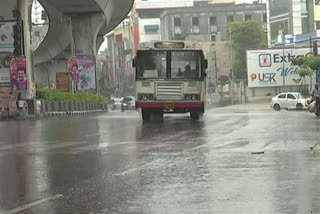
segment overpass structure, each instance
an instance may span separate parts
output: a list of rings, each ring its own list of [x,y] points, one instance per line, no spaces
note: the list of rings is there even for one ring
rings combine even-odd
[[[87,54],[96,55],[99,47],[104,40],[104,36],[118,25],[127,15],[132,7],[134,0],[38,0],[45,9],[48,15],[49,21],[49,27],[48,32],[41,44],[33,51],[32,46],[31,31],[32,27],[31,20],[32,4],[33,0],[1,0],[0,5],[0,16],[7,20],[15,19],[12,12],[14,10],[19,10],[21,19],[24,21],[24,33],[25,53],[27,60],[28,79],[29,91],[28,95],[32,97],[32,91],[36,82],[48,85],[52,82],[55,82],[55,71],[66,71],[66,61],[68,57],[78,54]]]

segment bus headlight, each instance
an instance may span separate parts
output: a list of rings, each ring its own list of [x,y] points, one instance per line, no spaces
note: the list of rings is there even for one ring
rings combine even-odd
[[[154,100],[154,95],[152,94],[139,94],[138,96],[139,100],[147,101],[151,100],[149,101]]]
[[[185,100],[190,101],[199,101],[201,97],[199,94],[187,94],[189,95],[185,95]]]
[[[185,98],[185,100],[191,100],[191,95],[186,95]]]

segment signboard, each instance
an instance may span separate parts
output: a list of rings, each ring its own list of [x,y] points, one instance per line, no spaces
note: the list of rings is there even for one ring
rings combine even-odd
[[[295,36],[291,35],[285,35],[285,43],[286,45],[290,45],[294,44],[295,40]]]
[[[17,22],[15,21],[0,21],[0,52],[10,52],[10,53],[14,52],[14,31],[13,26],[17,24]]]
[[[9,69],[4,68],[0,68],[0,84],[3,84],[10,83],[10,73]]]
[[[270,87],[283,86],[283,80],[285,80],[285,86],[297,86],[302,84],[302,79],[297,72],[299,68],[298,66],[290,65],[293,58],[313,55],[310,48],[297,48],[291,47],[284,49],[284,55],[282,48],[269,49],[251,50],[247,50],[247,60],[248,82],[248,87]]]
[[[67,68],[70,76],[73,81],[76,81],[77,85],[77,90],[80,91],[91,91],[96,92],[96,61],[95,56],[91,55],[85,55],[81,56],[77,56],[70,59],[69,58]]]
[[[26,91],[27,89],[27,79],[26,62],[26,58],[24,57],[14,57],[16,58],[11,58],[10,63],[10,72],[11,90],[14,91]]]
[[[65,91],[70,91],[69,76],[69,74],[67,73],[57,73],[56,76],[56,87],[58,90]]]

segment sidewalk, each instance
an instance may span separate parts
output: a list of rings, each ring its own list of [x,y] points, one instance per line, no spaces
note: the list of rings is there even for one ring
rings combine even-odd
[[[221,107],[221,108],[231,110],[248,110],[252,111],[263,110],[270,111],[272,110],[269,105],[269,103],[261,102],[259,103],[255,103],[239,104],[233,105],[225,107]]]

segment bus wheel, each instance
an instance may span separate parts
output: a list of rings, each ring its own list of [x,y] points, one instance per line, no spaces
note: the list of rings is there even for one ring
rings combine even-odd
[[[200,112],[196,111],[191,111],[190,114],[192,120],[199,120],[200,118]]]
[[[164,114],[162,110],[160,110],[160,111],[156,113],[156,118],[159,120],[163,120]]]
[[[142,117],[143,121],[150,121],[150,112],[144,109],[142,109],[141,114],[142,112]]]

